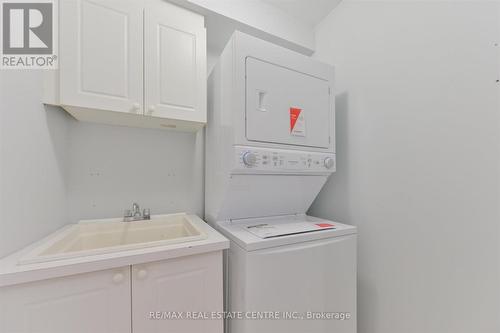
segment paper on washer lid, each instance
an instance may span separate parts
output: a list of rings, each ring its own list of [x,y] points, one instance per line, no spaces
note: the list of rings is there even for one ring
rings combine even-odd
[[[273,224],[261,223],[259,224],[249,225],[242,227],[249,232],[260,238],[270,238],[283,236],[297,234],[319,231],[324,230],[328,230],[335,229],[335,225],[331,223],[300,222],[291,222],[293,223]]]

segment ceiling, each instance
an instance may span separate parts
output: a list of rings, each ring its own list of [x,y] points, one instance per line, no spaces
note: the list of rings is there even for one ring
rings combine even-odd
[[[261,0],[264,2],[280,9],[290,15],[310,25],[315,26],[331,12],[342,0]]]

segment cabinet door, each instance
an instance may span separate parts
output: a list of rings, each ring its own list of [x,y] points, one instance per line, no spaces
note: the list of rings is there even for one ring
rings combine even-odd
[[[141,1],[105,0],[75,0],[60,2],[60,46],[61,50],[60,73],[60,100],[61,104],[85,108],[122,112],[143,113],[143,10]]]
[[[204,17],[168,3],[163,2],[156,5],[150,5],[145,10],[145,104],[145,114],[156,117],[201,122],[206,122],[206,33],[204,26]]]
[[[209,314],[213,312],[219,312],[223,310],[222,251],[184,257],[141,265],[132,266],[132,288],[133,310],[132,320],[134,333],[160,333],[171,332],[182,333],[186,332],[223,333],[223,321],[219,319],[191,319],[185,318],[191,313],[200,313]],[[168,319],[165,314],[176,312],[183,314],[184,319]],[[152,313],[159,312],[164,313],[159,317]]]
[[[19,333],[124,333],[131,332],[131,326],[130,315],[131,311],[130,288],[130,266],[117,269],[101,271],[45,280],[0,288],[0,332]]]

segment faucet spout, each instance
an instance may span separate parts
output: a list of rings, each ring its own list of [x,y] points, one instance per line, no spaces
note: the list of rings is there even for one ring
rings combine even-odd
[[[133,203],[132,208],[132,214],[134,217],[139,216],[141,216],[141,212],[139,204],[135,203]]]
[[[126,222],[135,221],[150,220],[150,209],[144,209],[142,212],[139,204],[134,202],[132,206],[132,210],[127,210],[125,211],[123,221]]]

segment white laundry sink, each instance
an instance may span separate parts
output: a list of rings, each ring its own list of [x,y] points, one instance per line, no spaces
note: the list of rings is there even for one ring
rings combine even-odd
[[[187,214],[176,214],[152,216],[151,220],[143,221],[124,222],[120,219],[112,219],[85,221],[64,228],[45,239],[41,244],[19,260],[19,264],[36,263],[92,255],[150,247],[161,246],[177,243],[190,242],[207,238],[206,234],[190,220]]]

